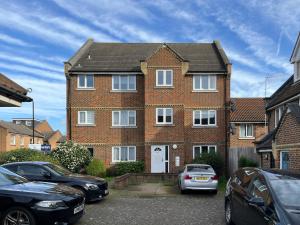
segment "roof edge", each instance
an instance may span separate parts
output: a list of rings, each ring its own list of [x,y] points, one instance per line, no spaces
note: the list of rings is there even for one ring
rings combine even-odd
[[[293,49],[290,59],[290,62],[293,63],[294,61],[293,62],[294,58],[294,57],[297,46],[299,46],[299,48],[300,48],[299,44],[300,46],[300,32],[299,30],[298,36],[296,40],[296,42]]]
[[[220,41],[216,40],[214,40],[213,43],[216,47],[225,65],[232,64],[228,58],[222,46],[221,45]]]

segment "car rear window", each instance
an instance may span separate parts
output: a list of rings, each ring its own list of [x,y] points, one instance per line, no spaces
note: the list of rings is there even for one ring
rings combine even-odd
[[[192,165],[194,166],[187,166],[187,172],[214,172],[213,168],[210,166],[198,166],[194,165],[196,166]]]

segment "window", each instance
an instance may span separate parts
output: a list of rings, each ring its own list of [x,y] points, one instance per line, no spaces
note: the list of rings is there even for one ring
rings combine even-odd
[[[27,121],[24,123],[28,126],[31,126],[32,125],[32,121]]]
[[[16,136],[15,135],[11,135],[10,140],[10,144],[12,145],[16,145]]]
[[[20,145],[23,146],[24,146],[24,136],[20,136]]]
[[[136,111],[132,110],[121,110],[119,111],[113,111],[112,114],[112,126],[136,126]]]
[[[89,147],[87,148],[90,153],[91,157],[94,157],[94,149],[91,147]]]
[[[49,173],[48,171],[39,166],[27,165],[19,165],[17,169],[17,172],[16,173],[22,176],[24,175],[35,176],[41,176],[45,173]]]
[[[193,158],[195,158],[200,157],[202,153],[216,153],[217,151],[217,147],[214,145],[196,145],[198,146],[193,146]]]
[[[95,123],[95,112],[93,111],[79,111],[78,114],[78,124],[83,125],[94,125]]]
[[[22,122],[17,120],[16,123],[18,125],[22,124],[20,123]]]
[[[78,88],[81,89],[85,89],[94,88],[94,75],[78,75]]]
[[[269,197],[269,191],[265,182],[264,178],[260,176],[259,176],[255,178],[254,179],[251,185],[250,186],[250,191],[249,191],[251,196],[257,198],[262,198],[264,201],[266,205],[267,205]]]
[[[173,70],[156,70],[156,86],[173,86]]]
[[[253,124],[240,124],[240,138],[252,138],[254,137],[253,130]]]
[[[132,161],[136,161],[136,147],[134,146],[120,146],[116,147],[113,147],[112,150],[112,162]]]
[[[121,91],[135,91],[136,89],[136,76],[134,75],[129,75],[131,76],[125,75],[115,75],[113,76],[112,77],[112,90]]]
[[[296,62],[295,63],[295,79],[294,80],[296,81],[300,79],[300,61]]]
[[[193,111],[193,125],[196,126],[216,126],[216,110],[197,110]]]
[[[282,116],[283,111],[283,107],[282,106],[276,109],[275,110],[275,127],[277,127],[280,120]]]
[[[216,76],[214,75],[194,75],[193,78],[193,90],[196,91],[204,91],[206,90],[211,91],[216,90]]]
[[[156,124],[173,124],[173,109],[171,108],[157,108],[156,111]]]

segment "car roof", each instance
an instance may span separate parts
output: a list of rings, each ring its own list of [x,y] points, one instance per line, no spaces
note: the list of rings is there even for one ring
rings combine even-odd
[[[16,162],[8,163],[1,165],[5,167],[5,166],[16,165],[23,165],[21,164],[25,165],[27,164],[36,165],[45,165],[50,164],[49,162],[39,161],[25,161],[23,162]]]
[[[207,166],[212,167],[210,165],[206,164],[186,164],[186,166]]]
[[[263,175],[268,179],[270,180],[291,179],[291,178],[296,179],[300,179],[300,171],[294,170],[290,170],[272,169],[264,169],[260,168],[244,167],[246,168],[242,168],[242,170],[254,170]]]

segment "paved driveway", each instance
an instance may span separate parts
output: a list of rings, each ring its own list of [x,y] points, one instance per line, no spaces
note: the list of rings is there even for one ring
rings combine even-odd
[[[145,187],[134,186],[124,191],[112,191],[111,195],[106,199],[100,202],[92,204],[88,204],[86,207],[86,214],[77,225],[94,225],[98,224],[109,225],[168,225],[200,225],[225,225],[224,218],[223,193],[219,193],[218,195],[213,195],[206,193],[191,193],[184,195],[180,195],[174,187],[157,184],[148,184],[143,186]]]

